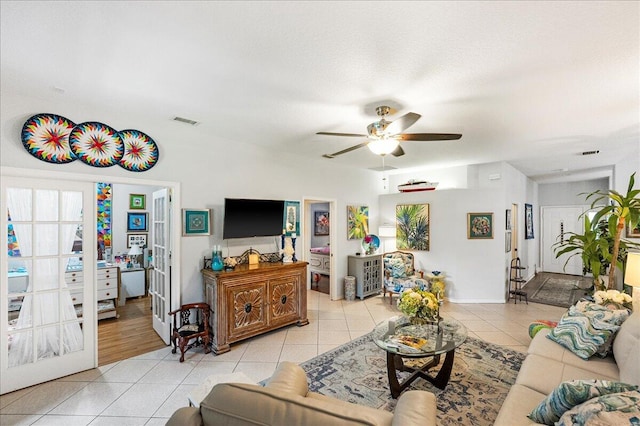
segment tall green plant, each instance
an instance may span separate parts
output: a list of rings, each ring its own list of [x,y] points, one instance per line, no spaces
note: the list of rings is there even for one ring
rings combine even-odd
[[[636,227],[640,219],[640,189],[633,189],[635,182],[635,171],[630,178],[626,194],[621,194],[614,190],[602,191],[601,190],[595,191],[586,196],[586,200],[592,199],[591,208],[594,209],[603,202],[607,204],[598,210],[593,218],[592,222],[593,226],[597,225],[601,219],[607,219],[609,232],[613,237],[613,247],[608,255],[608,259],[612,265],[609,270],[608,283],[607,288],[611,289],[615,288],[615,276],[617,267],[622,268],[623,263],[619,256],[622,232],[626,225],[629,225],[632,229]],[[630,245],[637,246],[635,243],[628,242],[624,245]]]

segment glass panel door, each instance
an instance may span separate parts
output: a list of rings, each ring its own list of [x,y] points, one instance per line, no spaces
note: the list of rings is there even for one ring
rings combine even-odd
[[[2,215],[3,241],[9,249],[2,255],[2,274],[0,282],[0,371],[1,378],[0,394],[95,367],[95,331],[96,327],[94,286],[95,260],[83,258],[83,247],[92,247],[95,243],[95,232],[82,232],[95,227],[93,184],[60,181],[2,178],[1,209],[7,212]]]

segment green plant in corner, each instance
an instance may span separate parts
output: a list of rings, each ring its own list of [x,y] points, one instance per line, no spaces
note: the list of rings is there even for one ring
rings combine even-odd
[[[621,194],[614,190],[609,190],[605,192],[599,190],[591,193],[586,197],[586,200],[592,199],[591,208],[593,209],[604,200],[607,204],[598,210],[592,220],[592,224],[597,224],[602,219],[607,218],[609,235],[613,236],[613,246],[610,252],[607,252],[609,262],[611,263],[608,280],[607,289],[615,289],[615,276],[617,267],[622,268],[624,259],[620,259],[621,242],[623,250],[630,246],[638,247],[640,245],[627,241],[621,239],[622,232],[627,223],[632,229],[637,225],[640,219],[640,189],[633,189],[634,185],[635,171],[630,178],[626,194]]]

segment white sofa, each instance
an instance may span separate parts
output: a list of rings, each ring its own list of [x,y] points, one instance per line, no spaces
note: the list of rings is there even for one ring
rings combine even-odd
[[[550,393],[563,381],[582,379],[600,379],[625,382],[631,384],[640,385],[640,311],[636,311],[623,323],[615,338],[613,345],[613,355],[603,359],[595,357],[585,361],[545,336],[551,331],[545,328],[536,334],[529,347],[527,356],[522,366],[515,383],[510,390],[503,404],[494,425],[512,426],[537,424],[526,416]]]

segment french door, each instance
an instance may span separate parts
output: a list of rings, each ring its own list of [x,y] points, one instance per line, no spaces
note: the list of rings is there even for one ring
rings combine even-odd
[[[35,179],[3,176],[0,188],[0,220],[2,252],[0,259],[0,378],[0,394],[89,369],[97,366],[96,315],[97,306],[95,284],[96,262],[93,257],[96,240],[95,184],[87,182]],[[83,247],[91,256],[83,257]]]
[[[170,310],[171,300],[170,294],[171,284],[170,257],[171,253],[170,238],[170,203],[169,190],[165,188],[153,193],[152,221],[152,230],[153,234],[152,243],[153,268],[151,272],[150,294],[152,301],[153,328],[166,344],[170,344],[171,325],[167,314]]]

